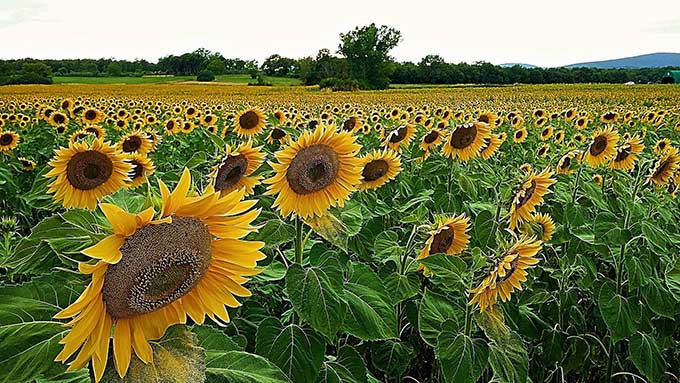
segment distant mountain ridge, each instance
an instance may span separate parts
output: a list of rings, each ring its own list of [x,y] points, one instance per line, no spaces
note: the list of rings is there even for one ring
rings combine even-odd
[[[615,59],[578,63],[562,66],[564,68],[577,68],[582,67],[606,69],[613,69],[618,68],[629,69],[650,68],[673,67],[680,67],[680,53],[660,52]],[[518,65],[524,68],[538,68],[535,65],[523,63],[505,63],[498,65],[502,67],[510,67]]]
[[[521,63],[504,63],[499,65],[500,67],[504,67],[504,68],[508,67],[519,66],[525,68],[537,68],[537,66],[531,64]]]

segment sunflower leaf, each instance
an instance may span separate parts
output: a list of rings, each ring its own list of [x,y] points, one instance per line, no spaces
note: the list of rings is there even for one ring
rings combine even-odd
[[[261,356],[241,351],[228,351],[209,361],[206,366],[207,383],[287,383],[291,381],[277,366]]]
[[[631,304],[628,298],[624,297],[616,291],[616,286],[614,282],[608,281],[601,288],[598,301],[600,312],[606,324],[610,331],[614,341],[624,339],[634,333],[637,328],[637,319],[639,315],[638,303]]]
[[[653,337],[648,334],[637,333],[631,337],[629,344],[629,356],[638,370],[640,370],[650,383],[663,382],[664,374],[667,366],[662,353]]]
[[[316,383],[365,383],[368,381],[367,376],[367,370],[365,366],[364,361],[359,353],[355,349],[350,346],[345,345],[340,348],[335,358],[330,358],[324,362],[320,373]]]

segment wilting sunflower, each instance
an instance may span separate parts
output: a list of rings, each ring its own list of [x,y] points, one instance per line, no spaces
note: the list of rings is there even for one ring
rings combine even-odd
[[[146,133],[141,131],[136,131],[125,135],[120,140],[118,144],[119,150],[126,154],[140,154],[145,155],[152,150],[153,146]]]
[[[513,133],[513,141],[516,143],[521,143],[525,141],[528,135],[526,128],[522,128],[517,130]]]
[[[475,122],[457,125],[448,137],[442,150],[444,155],[451,158],[457,158],[465,162],[477,156],[485,145],[485,139],[490,137],[491,131],[487,124],[479,122]]]
[[[627,171],[633,170],[635,166],[635,163],[638,159],[644,148],[644,144],[640,138],[636,136],[630,136],[622,145],[617,148],[616,154],[608,166],[612,169],[617,169]]]
[[[575,171],[571,167],[574,162],[578,160],[578,158],[581,153],[579,150],[572,150],[561,157],[557,165],[556,174],[571,174]]]
[[[463,213],[456,217],[449,218],[445,217],[439,217],[435,223],[435,229],[430,232],[424,247],[419,254],[417,259],[423,259],[431,255],[441,253],[448,255],[454,255],[462,253],[468,247],[470,235],[467,234],[470,228],[469,218]],[[423,264],[419,264],[418,270],[423,270],[426,276],[433,275]]]
[[[537,213],[532,216],[532,220],[531,222],[537,225],[541,228],[541,241],[545,242],[550,241],[555,231],[555,225],[553,219],[547,214],[541,213]]]
[[[256,262],[265,257],[259,250],[264,243],[239,239],[256,230],[251,224],[259,215],[259,210],[249,210],[256,201],[241,201],[243,192],[235,192],[222,197],[210,188],[201,196],[187,197],[191,182],[189,170],[185,169],[175,190],[171,193],[163,183],[159,181],[163,202],[161,216],[153,221],[154,209],[150,208],[138,214],[131,214],[114,205],[101,203],[100,207],[113,228],[113,233],[82,253],[98,261],[94,264],[80,263],[79,269],[83,274],[92,274],[92,281],[77,301],[56,315],[58,319],[75,318],[66,325],[73,329],[59,342],[65,346],[55,360],[64,362],[81,349],[67,370],[78,370],[91,360],[96,382],[101,379],[108,359],[109,343],[113,337],[113,357],[118,374],[122,379],[126,375],[133,350],[144,363],[151,363],[153,355],[149,340],[160,338],[171,325],[187,322],[187,314],[196,324],[202,324],[207,316],[217,323],[226,323],[230,320],[226,307],[236,307],[240,305],[235,296],[251,296],[250,292],[242,286],[250,276],[257,274]]]
[[[20,162],[22,166],[22,170],[27,171],[32,171],[35,169],[36,165],[35,161],[32,160],[24,157],[19,157],[18,160]]]
[[[286,133],[286,131],[280,128],[276,127],[273,127],[268,136],[266,141],[270,144],[278,143],[280,144],[288,142],[290,140],[290,136]]]
[[[266,122],[266,118],[263,112],[257,108],[251,108],[238,113],[235,118],[234,129],[238,136],[254,136],[260,134],[264,129]]]
[[[54,193],[54,199],[60,202],[67,208],[78,207],[92,210],[96,208],[97,202],[104,196],[115,192],[126,185],[128,174],[132,168],[130,164],[125,162],[123,157],[109,142],[105,142],[101,137],[93,141],[91,145],[85,142],[69,143],[69,147],[55,150],[55,155],[49,164],[52,168],[45,176],[50,177],[58,177],[50,185],[48,193]]]
[[[597,131],[593,136],[592,140],[584,156],[584,161],[594,168],[596,168],[610,161],[616,154],[616,145],[619,139],[618,132],[612,128],[608,127]]]
[[[652,169],[648,178],[648,182],[652,182],[655,186],[659,187],[665,185],[674,176],[680,165],[680,155],[677,148],[670,146],[668,146],[665,151]]]
[[[278,206],[282,215],[286,217],[293,213],[302,218],[309,218],[322,215],[332,206],[342,206],[361,181],[361,159],[356,156],[361,147],[352,135],[346,132],[336,133],[333,129],[320,125],[314,132],[304,131],[297,140],[275,154],[278,163],[270,163],[276,175],[264,182],[270,185],[266,193],[270,195],[277,194],[273,207]]]
[[[18,134],[11,131],[0,131],[0,151],[4,152],[8,152],[16,148],[18,145],[20,138]]]
[[[135,188],[145,183],[150,175],[154,173],[155,169],[153,162],[147,157],[141,154],[131,154],[125,156],[125,161],[131,164],[132,168],[129,174],[129,180],[126,185],[129,188]]]
[[[487,160],[493,156],[498,150],[503,142],[501,135],[491,134],[489,137],[484,139],[484,145],[480,152],[480,156],[485,160]]]
[[[362,170],[362,176],[361,183],[357,186],[358,190],[364,191],[371,189],[376,189],[384,185],[395,178],[402,170],[400,158],[395,151],[387,148],[381,151],[377,150],[372,152],[361,158],[362,162],[361,166]]]
[[[216,165],[210,175],[214,189],[224,195],[238,189],[245,189],[245,195],[249,195],[253,194],[254,188],[261,180],[261,176],[251,176],[261,165],[264,161],[265,155],[261,150],[262,146],[253,148],[252,141],[249,140],[233,150],[228,145],[226,148],[226,154],[218,165]]]
[[[468,304],[473,305],[478,304],[481,311],[489,310],[493,311],[494,306],[497,302],[499,294],[503,303],[509,300],[513,291],[522,289],[521,283],[526,281],[527,269],[537,264],[540,261],[535,256],[541,248],[542,242],[533,238],[522,237],[511,247],[503,254],[503,257],[495,268],[480,284],[477,288],[470,290],[470,294],[475,294]]]
[[[510,219],[509,229],[513,230],[524,222],[531,221],[531,216],[535,211],[537,206],[541,204],[544,200],[545,195],[551,193],[549,187],[557,181],[550,177],[554,174],[548,169],[547,169],[538,174],[532,171],[525,176],[525,180],[519,190],[514,194],[509,215]]]
[[[407,147],[413,138],[416,130],[414,126],[409,124],[405,124],[398,127],[389,133],[386,137],[386,143],[387,147],[398,152]]]

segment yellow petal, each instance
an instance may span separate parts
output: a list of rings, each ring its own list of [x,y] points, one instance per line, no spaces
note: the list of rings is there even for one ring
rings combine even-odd
[[[128,369],[131,357],[131,349],[132,339],[129,319],[118,319],[115,326],[113,338],[114,359],[117,372],[121,378],[124,378]]]
[[[100,203],[100,208],[104,213],[107,219],[111,224],[115,233],[124,236],[128,236],[134,233],[138,227],[137,222],[136,215],[127,212],[115,205],[104,203]]]
[[[120,251],[120,248],[125,241],[125,237],[118,235],[111,235],[98,242],[97,244],[82,251],[82,253],[96,259],[100,259],[108,263],[113,264],[117,263],[121,259],[122,255]]]

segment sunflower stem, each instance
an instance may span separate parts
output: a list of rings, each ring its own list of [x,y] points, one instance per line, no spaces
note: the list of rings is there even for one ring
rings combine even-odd
[[[295,237],[295,262],[301,265],[302,264],[303,246],[302,248],[303,240],[303,224],[302,219],[298,216],[296,216],[295,221],[295,228],[296,232]]]

